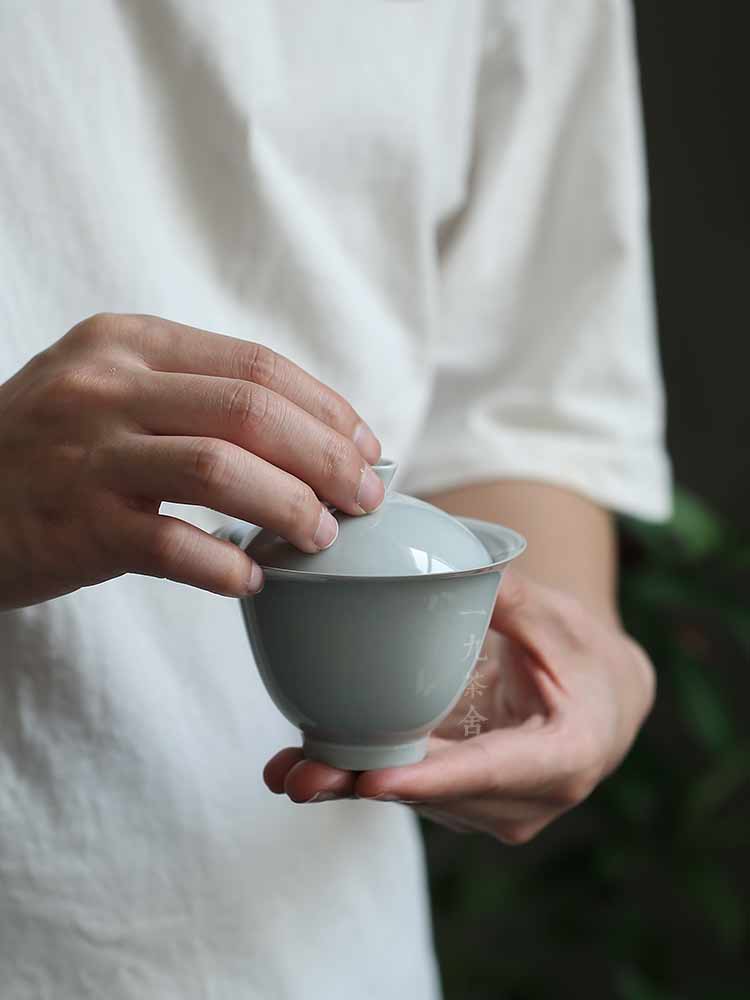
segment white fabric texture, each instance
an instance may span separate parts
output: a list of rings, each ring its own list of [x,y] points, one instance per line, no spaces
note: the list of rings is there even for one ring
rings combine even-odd
[[[0,381],[86,316],[101,311],[149,313],[268,344],[347,395],[402,465],[399,487],[420,492],[489,478],[530,477],[569,486],[613,508],[656,519],[669,514],[670,489],[649,271],[643,157],[630,13],[621,0],[527,0],[523,2],[292,0],[67,0],[6,0],[0,7]],[[298,807],[266,791],[260,774],[267,757],[299,736],[276,712],[257,677],[236,603],[168,582],[128,576],[41,605],[0,614],[0,990],[3,1000],[334,1000],[439,997],[420,838],[414,817],[402,806],[351,801]],[[215,511],[167,504],[162,508],[210,529],[223,521]]]

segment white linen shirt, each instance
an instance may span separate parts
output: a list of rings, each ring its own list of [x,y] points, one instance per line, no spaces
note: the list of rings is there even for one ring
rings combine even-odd
[[[399,488],[417,492],[506,476],[566,485],[614,509],[658,520],[670,512],[670,480],[649,268],[644,167],[630,10],[621,0],[359,0],[228,0],[210,5],[199,0],[5,0],[0,13],[0,382],[87,315],[101,311],[150,313],[270,345],[346,395],[401,464]],[[5,1000],[369,1000],[431,1000],[440,994],[431,940],[421,842],[413,815],[401,805],[352,801],[298,807],[267,792],[260,775],[268,756],[299,737],[272,706],[254,667],[236,602],[168,582],[130,575],[32,607],[0,614],[0,996]],[[210,510],[166,504],[162,508],[212,530],[223,518]]]

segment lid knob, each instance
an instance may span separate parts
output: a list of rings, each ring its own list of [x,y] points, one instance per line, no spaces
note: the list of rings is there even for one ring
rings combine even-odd
[[[383,483],[387,493],[398,466],[396,461],[386,458],[381,458],[376,464],[372,466],[373,470],[378,476]]]

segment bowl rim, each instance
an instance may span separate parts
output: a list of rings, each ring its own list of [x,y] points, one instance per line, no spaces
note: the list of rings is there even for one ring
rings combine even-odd
[[[286,580],[292,582],[315,582],[340,581],[363,583],[393,581],[423,581],[455,579],[486,574],[498,570],[523,553],[527,546],[525,537],[507,526],[474,518],[455,516],[457,520],[475,534],[488,550],[493,562],[464,570],[454,570],[436,573],[392,575],[368,575],[325,573],[311,571],[261,566],[267,579]],[[236,528],[225,533],[224,537],[238,545],[243,551],[262,528],[254,526],[248,531],[242,528]]]

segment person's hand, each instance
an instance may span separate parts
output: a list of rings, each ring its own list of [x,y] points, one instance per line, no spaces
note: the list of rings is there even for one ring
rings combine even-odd
[[[501,586],[485,648],[470,685],[452,712],[430,737],[428,755],[421,763],[376,771],[346,772],[303,758],[300,748],[285,748],[268,762],[263,775],[270,790],[300,803],[347,797],[404,802],[429,817],[459,832],[484,831],[510,845],[526,842],[557,817],[583,800],[622,760],[652,704],[655,690],[654,669],[642,649],[614,625],[606,624],[571,597],[525,579],[518,572],[508,571]],[[474,707],[468,725],[481,725],[480,734],[466,737],[466,717]]]
[[[352,515],[374,510],[383,500],[383,484],[369,466],[380,457],[380,444],[352,407],[338,394],[268,347],[145,315],[98,314],[80,322],[50,348],[36,355],[0,389],[0,608],[26,606],[129,572],[165,577],[233,597],[259,590],[263,572],[237,547],[179,519],[159,514],[160,503],[170,501],[206,506],[276,531],[304,551],[315,552],[333,542],[338,528],[323,500]]]

